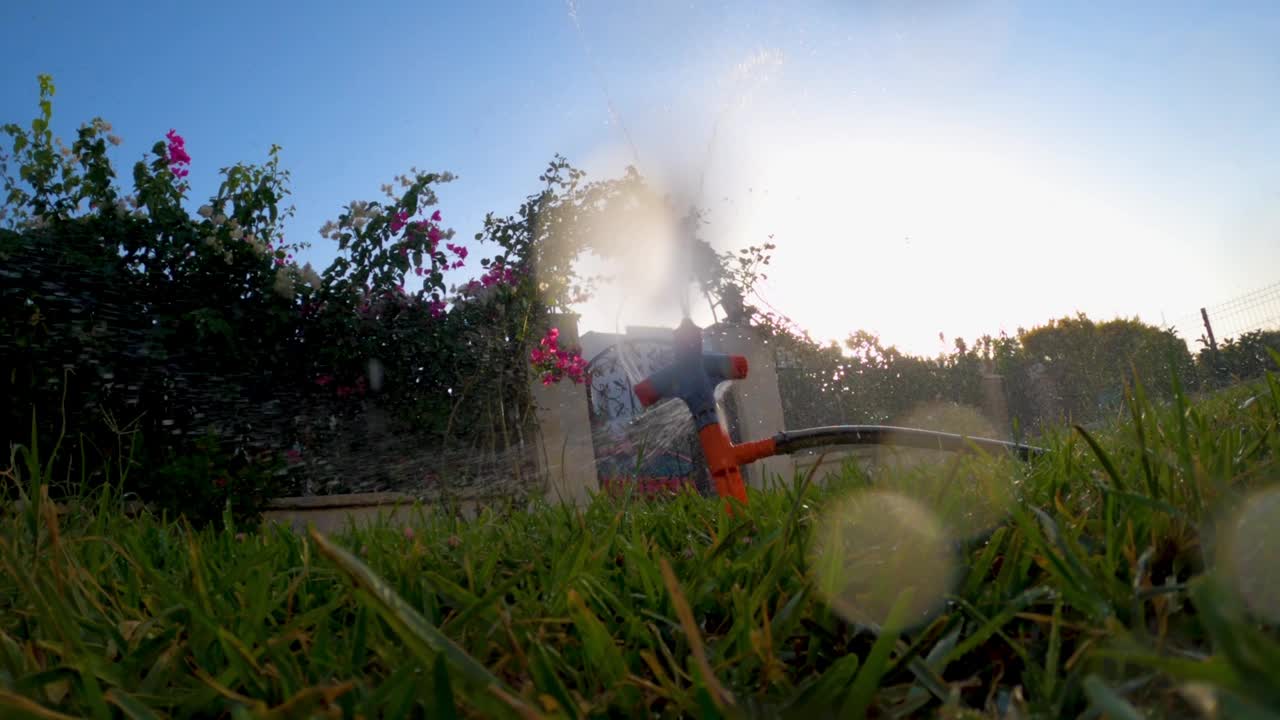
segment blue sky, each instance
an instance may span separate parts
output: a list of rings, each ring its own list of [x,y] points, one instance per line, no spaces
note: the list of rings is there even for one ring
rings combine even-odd
[[[22,120],[34,114],[38,72],[55,76],[55,128],[68,137],[79,122],[101,114],[126,139],[117,156],[125,168],[171,127],[186,136],[195,198],[214,191],[219,166],[263,160],[271,143],[281,144],[298,212],[288,232],[314,244],[306,259],[323,266],[334,251],[315,231],[352,199],[376,199],[379,185],[413,166],[458,174],[440,193],[446,222],[469,239],[487,211],[512,212],[557,151],[599,178],[638,158],[641,170],[679,195],[700,199],[712,212],[708,238],[726,250],[774,237],[779,247],[763,297],[824,339],[864,327],[916,353],[941,350],[937,337],[1013,330],[1080,310],[1100,319],[1121,315],[1170,322],[1280,278],[1280,5],[1272,3],[759,2],[576,2],[577,30],[565,2],[338,2],[102,3],[48,1],[0,6],[0,120]],[[645,301],[645,279],[608,291],[582,311],[585,329],[611,329],[615,322],[674,324],[673,307]],[[606,96],[631,134],[635,154],[610,115]]]

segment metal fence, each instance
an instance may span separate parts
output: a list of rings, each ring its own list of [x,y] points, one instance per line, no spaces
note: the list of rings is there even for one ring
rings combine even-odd
[[[1221,342],[1255,331],[1266,330],[1280,330],[1280,281],[1271,285],[1254,290],[1213,306],[1204,307],[1179,319],[1173,326],[1188,343],[1193,353],[1209,345],[1211,340]]]

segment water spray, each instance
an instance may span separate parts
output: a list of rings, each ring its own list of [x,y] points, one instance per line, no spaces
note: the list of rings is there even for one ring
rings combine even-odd
[[[703,352],[702,330],[686,316],[674,333],[674,359],[672,364],[655,372],[634,387],[634,392],[641,405],[647,408],[665,399],[680,398],[689,409],[718,495],[748,504],[741,466],[772,456],[789,454],[806,449],[839,445],[896,445],[919,449],[958,452],[977,450],[989,452],[1011,452],[1025,460],[1044,453],[1042,448],[1004,441],[921,429],[874,425],[837,425],[779,432],[770,438],[734,444],[724,428],[715,399],[715,388],[724,381],[747,378],[748,360],[742,356]]]

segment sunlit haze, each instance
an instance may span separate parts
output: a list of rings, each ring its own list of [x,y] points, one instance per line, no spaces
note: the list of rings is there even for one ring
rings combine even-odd
[[[117,156],[130,163],[172,126],[184,132],[192,158],[193,197],[214,191],[218,167],[263,157],[278,142],[295,187],[294,237],[315,243],[306,258],[323,267],[335,249],[315,231],[352,199],[376,197],[378,186],[412,166],[456,172],[460,178],[440,191],[445,221],[469,241],[487,212],[511,213],[557,151],[598,178],[616,175],[629,163],[676,197],[710,210],[705,237],[722,251],[772,239],[778,247],[759,297],[824,341],[864,328],[905,350],[927,355],[950,348],[954,337],[1009,332],[1080,311],[1098,319],[1138,316],[1157,325],[1193,319],[1198,309],[1276,281],[1280,255],[1280,6],[1271,3],[1141,4],[1071,9],[1056,4],[905,2],[737,3],[610,3],[583,1],[506,4],[321,3],[287,11],[273,5],[224,3],[214,12],[147,2],[119,8],[70,2],[6,5],[0,14],[7,49],[0,73],[6,117],[22,117],[36,96],[35,74],[49,72],[59,84],[57,130],[67,136],[80,119],[101,113],[126,136]],[[677,304],[654,305],[630,284],[605,289],[581,310],[583,330],[678,322]],[[61,55],[42,51],[52,29],[60,34]],[[612,271],[637,274],[640,253]]]

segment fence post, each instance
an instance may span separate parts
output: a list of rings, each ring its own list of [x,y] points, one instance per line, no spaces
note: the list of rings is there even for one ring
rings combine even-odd
[[[581,506],[589,501],[591,494],[599,490],[589,414],[587,388],[567,379],[545,387],[539,377],[530,377],[531,393],[536,410],[538,467],[540,473],[546,480],[546,495],[549,502],[569,502]],[[563,349],[579,344],[577,321],[579,317],[574,314],[550,315],[549,324],[559,330],[559,344]]]
[[[1201,307],[1200,313],[1206,333],[1210,352],[1211,373],[1214,379],[1220,379],[1223,374],[1221,365],[1218,354],[1218,348],[1212,326],[1206,308]]]

